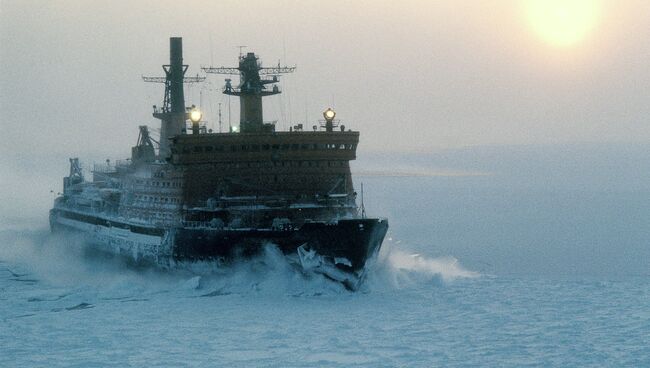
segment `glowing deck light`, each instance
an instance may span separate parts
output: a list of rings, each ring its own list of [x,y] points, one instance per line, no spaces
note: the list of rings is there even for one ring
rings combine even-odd
[[[193,123],[197,123],[201,120],[202,116],[201,112],[197,109],[193,109],[190,113],[190,119]]]
[[[330,122],[334,119],[336,115],[335,111],[330,108],[329,108],[323,112],[323,117],[324,115],[325,120]]]

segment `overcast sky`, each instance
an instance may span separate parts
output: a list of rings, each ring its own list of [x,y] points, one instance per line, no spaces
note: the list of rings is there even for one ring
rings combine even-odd
[[[264,65],[283,63],[299,66],[295,74],[282,77],[283,96],[266,98],[265,120],[280,120],[279,127],[288,126],[287,121],[314,123],[326,107],[333,107],[346,126],[362,132],[362,150],[430,151],[440,148],[479,145],[566,143],[577,142],[648,142],[650,131],[650,1],[604,1],[597,24],[582,41],[567,48],[549,45],[531,30],[522,1],[294,1],[46,1],[4,0],[0,1],[0,112],[3,130],[1,151],[13,154],[30,151],[77,155],[92,151],[126,156],[137,139],[137,125],[160,125],[151,115],[151,105],[162,103],[163,86],[142,83],[140,75],[163,75],[160,65],[168,62],[169,36],[183,36],[185,62],[190,65],[189,74],[200,73],[200,65],[236,66],[239,44],[259,54]],[[223,76],[209,76],[205,86],[187,89],[187,103],[200,105],[215,128],[217,104],[223,103],[223,120],[227,122],[228,99],[217,91],[223,84]],[[231,100],[232,120],[237,122],[238,101]]]

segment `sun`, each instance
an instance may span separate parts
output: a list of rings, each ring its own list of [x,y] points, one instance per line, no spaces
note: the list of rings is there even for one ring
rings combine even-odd
[[[596,0],[526,0],[526,10],[529,22],[535,32],[545,41],[552,45],[560,47],[565,47],[573,45],[586,38],[589,34],[596,26],[600,17],[601,9],[600,1]]]

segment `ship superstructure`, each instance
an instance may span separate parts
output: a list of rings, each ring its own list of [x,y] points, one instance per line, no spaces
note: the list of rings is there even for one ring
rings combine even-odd
[[[312,269],[354,287],[362,277],[367,261],[378,252],[388,227],[386,219],[367,218],[358,209],[349,163],[355,159],[359,133],[338,124],[333,110],[328,109],[323,113],[324,121],[306,130],[300,123],[286,131],[277,131],[274,124],[263,121],[263,97],[280,93],[277,75],[294,71],[294,67],[263,68],[254,52],[240,55],[238,67],[203,68],[208,73],[240,75],[239,85],[233,86],[231,79],[227,79],[223,92],[240,98],[240,127],[225,133],[213,133],[205,128],[199,109],[185,106],[183,84],[201,82],[205,77],[184,77],[188,66],[183,64],[181,38],[170,38],[170,64],[164,66],[165,78],[143,77],[145,81],[165,83],[165,95],[162,107],[154,106],[153,116],[161,121],[160,140],[155,142],[146,126],[141,126],[137,143],[129,160],[94,166],[92,181],[85,180],[77,158],[71,160],[70,175],[64,179],[64,194],[57,198],[49,216],[52,230],[69,229],[83,232],[93,246],[138,260],[166,266],[206,259],[224,261],[256,254],[267,244],[274,244],[305,269]]]

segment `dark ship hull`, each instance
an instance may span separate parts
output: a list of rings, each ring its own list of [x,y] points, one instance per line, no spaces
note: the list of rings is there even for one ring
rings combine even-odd
[[[277,246],[282,252],[293,257],[297,264],[304,269],[322,273],[331,278],[342,282],[353,289],[361,279],[367,261],[377,255],[388,228],[388,222],[384,219],[347,219],[329,223],[321,222],[308,222],[297,228],[272,228],[214,229],[202,226],[169,228],[148,226],[123,222],[117,219],[54,208],[50,212],[50,225],[53,232],[63,231],[84,234],[86,242],[97,250],[126,257],[139,264],[167,267],[200,261],[230,262],[259,255],[267,245]]]
[[[329,260],[343,270],[355,272],[364,268],[367,260],[376,254],[386,233],[388,225],[386,220],[374,219],[351,219],[329,224],[320,222],[306,223],[296,230],[251,229],[229,230],[189,229],[185,228],[177,230],[175,236],[176,244],[174,258],[181,260],[199,260],[220,257],[230,258],[242,255],[246,256],[257,254],[263,246],[270,243],[276,245],[286,254],[295,253],[299,247],[314,251],[319,255]]]

